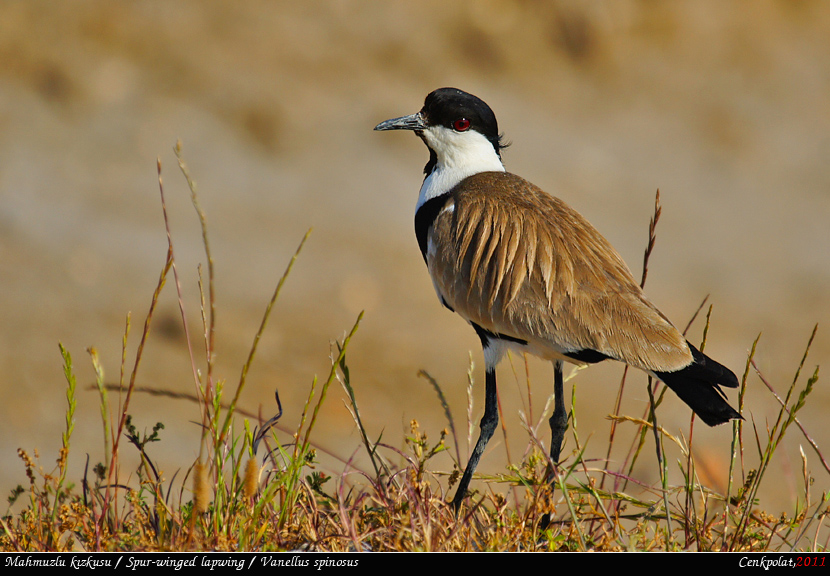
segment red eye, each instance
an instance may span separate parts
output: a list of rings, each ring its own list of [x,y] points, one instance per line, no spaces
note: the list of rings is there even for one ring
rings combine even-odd
[[[471,123],[468,119],[464,118],[460,118],[453,122],[453,127],[456,131],[460,132],[464,132],[470,128]]]

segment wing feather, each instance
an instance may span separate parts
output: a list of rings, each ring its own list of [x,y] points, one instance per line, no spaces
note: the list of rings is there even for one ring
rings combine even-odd
[[[438,215],[430,232],[432,241],[441,248],[427,258],[437,291],[456,312],[487,330],[527,341],[533,352],[544,357],[560,357],[564,353],[590,349],[646,370],[663,371],[678,369],[692,362],[692,354],[678,330],[647,300],[625,263],[605,238],[574,210],[516,175],[492,172],[474,175],[462,181],[451,192],[454,209]]]

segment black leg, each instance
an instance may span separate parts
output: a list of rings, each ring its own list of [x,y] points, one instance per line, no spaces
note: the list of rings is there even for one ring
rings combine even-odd
[[[563,384],[563,369],[561,361],[554,361],[554,373],[555,379],[554,383],[555,407],[554,411],[549,420],[551,431],[551,437],[550,454],[553,465],[559,465],[561,448],[568,425],[568,416],[565,408]]]
[[[498,410],[495,366],[487,366],[486,376],[485,409],[483,417],[480,423],[480,436],[469,460],[452,503],[457,513],[465,496],[471,479],[486,446],[493,435],[498,423]]]
[[[564,398],[563,369],[561,361],[554,361],[554,402],[555,406],[554,411],[549,420],[551,431],[551,436],[550,455],[552,463],[548,470],[548,480],[554,488],[555,472],[560,460],[561,448],[568,425],[568,416],[565,407]],[[539,527],[543,531],[550,525],[552,518],[550,513],[546,513],[541,518]]]

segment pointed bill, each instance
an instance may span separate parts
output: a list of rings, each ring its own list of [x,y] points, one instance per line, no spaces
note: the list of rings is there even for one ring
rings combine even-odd
[[[401,130],[412,130],[417,131],[426,129],[426,125],[420,112],[410,115],[387,120],[380,123],[373,129],[376,131]]]

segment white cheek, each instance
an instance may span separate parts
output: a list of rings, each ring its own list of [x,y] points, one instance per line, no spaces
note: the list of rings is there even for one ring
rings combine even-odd
[[[481,134],[473,130],[461,133],[442,127],[432,127],[424,131],[423,136],[426,143],[435,153],[437,158],[437,165],[423,181],[416,209],[428,200],[446,193],[465,178],[482,172],[495,171],[504,171],[504,167],[492,144]]]

